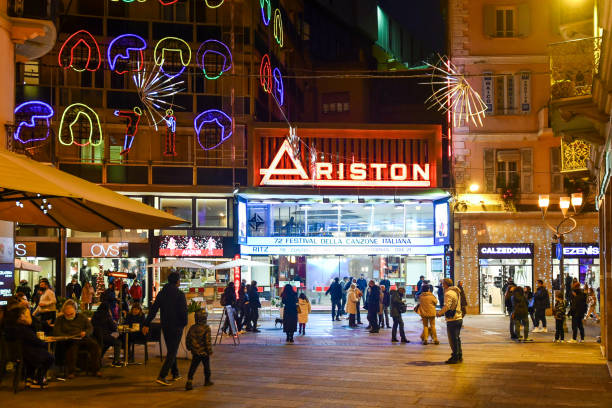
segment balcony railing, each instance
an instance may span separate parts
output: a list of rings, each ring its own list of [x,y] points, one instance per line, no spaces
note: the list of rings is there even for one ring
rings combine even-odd
[[[601,50],[601,37],[593,37],[551,44],[549,45],[549,49],[551,72],[551,91],[552,99],[559,99],[591,95],[594,76],[598,73],[599,62]]]
[[[54,20],[56,16],[57,4],[57,0],[8,0],[7,5],[7,15],[11,17],[27,18],[34,19]]]

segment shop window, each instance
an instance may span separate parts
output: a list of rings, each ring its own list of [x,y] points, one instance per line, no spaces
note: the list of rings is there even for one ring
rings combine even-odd
[[[179,198],[160,198],[159,203],[159,209],[173,215],[188,221],[185,223],[178,226],[187,226],[191,225],[192,217],[192,199],[188,198],[187,199]]]
[[[228,228],[228,220],[231,215],[228,211],[228,201],[225,199],[197,199],[197,226],[205,228]]]

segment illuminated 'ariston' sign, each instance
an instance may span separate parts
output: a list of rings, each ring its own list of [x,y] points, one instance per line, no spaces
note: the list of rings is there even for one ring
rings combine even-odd
[[[71,68],[79,72],[87,70],[93,72],[98,70],[101,64],[102,59],[99,46],[94,37],[87,30],[80,30],[68,37],[60,49],[58,56],[58,64],[65,69]],[[78,55],[79,50],[83,49],[84,46],[87,51],[85,55]]]
[[[326,187],[431,187],[430,165],[395,163],[391,164],[381,163],[362,163],[356,162],[349,164],[340,163],[335,165],[327,162],[315,162],[315,173],[313,177],[309,176],[299,159],[292,154],[290,143],[286,139],[267,169],[260,169],[261,180],[260,185],[294,185]],[[286,153],[290,160],[294,168],[277,168]],[[273,178],[273,176],[290,176],[299,177],[299,179],[293,179]]]
[[[95,111],[88,106],[80,103],[76,103],[69,106],[64,110],[60,123],[58,138],[61,144],[69,146],[73,144],[83,147],[89,145],[98,146],[103,142],[102,134],[102,130],[99,118]],[[80,126],[83,120],[88,128],[88,136],[84,138],[79,138],[75,137],[75,126]],[[81,139],[88,139],[85,143],[80,142]]]
[[[211,109],[200,113],[194,120],[194,128],[196,132],[198,143],[203,150],[211,150],[217,147],[231,137],[233,131],[232,128],[232,119],[225,113],[219,110]],[[204,126],[208,124],[212,124],[219,128],[219,133],[215,131],[212,139],[206,137]],[[221,137],[216,137],[218,135]]]
[[[23,144],[30,143],[36,141],[42,141],[48,138],[50,131],[50,119],[54,114],[53,108],[47,103],[40,101],[29,101],[23,103],[16,107],[14,112],[16,121],[20,121],[15,131],[13,136],[15,140]],[[27,128],[34,130],[37,125],[43,127],[42,136],[36,136],[32,131],[30,137],[26,137],[24,134]]]

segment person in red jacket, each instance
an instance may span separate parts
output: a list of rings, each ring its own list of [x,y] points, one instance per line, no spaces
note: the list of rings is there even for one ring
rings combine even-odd
[[[142,288],[138,280],[135,280],[130,289],[129,290],[130,297],[132,298],[133,302],[137,302],[140,304],[142,303],[143,293]]]

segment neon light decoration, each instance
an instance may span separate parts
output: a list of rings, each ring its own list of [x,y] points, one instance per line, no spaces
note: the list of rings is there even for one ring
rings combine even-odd
[[[15,113],[16,123],[19,119],[20,121],[13,135],[14,139],[23,144],[45,140],[49,137],[50,131],[50,119],[54,114],[53,108],[47,103],[40,101],[29,101],[22,104],[15,108],[14,115]],[[43,120],[46,127],[46,134],[42,137],[35,137],[33,130],[30,134],[30,138],[26,138],[21,132],[25,130],[24,127],[34,130]]]
[[[115,110],[114,115],[118,117],[123,117],[127,119],[126,122],[127,126],[125,136],[123,149],[120,154],[121,155],[128,154],[133,144],[134,139],[138,131],[138,127],[140,119],[142,114],[142,110],[138,107],[135,107],[132,111],[127,111]]]
[[[161,71],[169,78],[174,78],[182,74],[191,61],[192,53],[189,44],[185,41],[176,37],[165,37],[158,42],[154,50],[154,58],[155,64],[161,67]],[[171,74],[164,71],[164,64],[166,57],[166,52],[179,52],[182,68],[177,74]]]
[[[87,70],[93,72],[98,70],[101,64],[102,59],[99,46],[94,37],[87,30],[80,30],[71,35],[63,44],[58,55],[58,64],[65,69],[71,68],[79,72]],[[87,60],[83,66],[74,66],[75,52],[79,46],[86,47],[87,49]]]
[[[159,1],[162,5],[166,6],[174,4],[178,2],[178,0],[159,0]]]
[[[266,92],[270,92],[272,88],[272,72],[269,54],[265,54],[262,58],[260,69],[260,83]]]
[[[194,120],[194,126],[199,144],[203,150],[212,150],[220,145],[232,136],[232,132],[233,121],[227,114],[219,110],[211,109],[200,113]],[[213,140],[206,140],[209,138],[205,138],[204,143],[202,140],[202,130],[204,126],[210,123],[215,124],[220,130],[220,139],[213,138]]]
[[[131,71],[139,71],[142,69],[142,65],[144,61],[144,55],[143,51],[147,48],[147,42],[141,37],[134,34],[123,34],[112,40],[109,45],[107,51],[107,58],[110,69],[118,74],[125,74],[128,70],[119,71],[117,68],[118,59],[126,60],[128,63],[130,59],[130,51],[138,52],[136,62],[138,68]]]
[[[68,146],[74,144],[81,147],[91,144],[93,146],[98,146],[103,142],[102,134],[102,130],[99,118],[95,111],[88,106],[80,103],[74,103],[66,108],[63,113],[60,123],[58,137],[61,144]],[[75,137],[74,130],[74,126],[81,123],[82,116],[86,120],[89,127],[89,133],[87,143],[79,143]],[[64,126],[65,121],[68,125]]]
[[[283,47],[284,43],[283,32],[283,25],[281,13],[279,9],[275,9],[274,14],[274,37],[280,47]]]
[[[292,186],[301,185],[324,187],[431,187],[430,164],[378,163],[363,163],[355,162],[348,164],[341,163],[337,164],[326,162],[315,162],[315,174],[310,178],[299,158],[293,155],[290,142],[286,138],[267,169],[260,169],[261,180],[260,185]],[[278,168],[285,154],[289,157],[294,168]],[[299,179],[271,178],[274,176],[295,176]]]
[[[271,0],[260,0],[260,6],[261,10],[262,18],[264,25],[268,26],[270,23],[271,18],[272,14],[271,4]]]
[[[224,2],[224,0],[205,0],[205,4],[210,8],[217,8],[221,6]]]
[[[203,42],[198,49],[196,57],[198,65],[203,71],[206,78],[213,80],[218,78],[225,72],[226,72],[232,68],[232,55],[228,46],[222,42],[214,39],[210,39]],[[216,57],[219,56],[223,58],[223,62],[221,70],[215,74],[210,74],[206,68],[206,60],[207,54],[212,54]]]
[[[282,106],[284,102],[284,85],[282,75],[279,68],[274,68],[273,73],[274,87],[271,92],[273,96],[276,100],[279,106]]]
[[[172,109],[168,109],[166,112],[166,116],[164,120],[166,124],[166,134],[165,147],[164,156],[176,156],[175,146],[176,136],[176,118]]]

